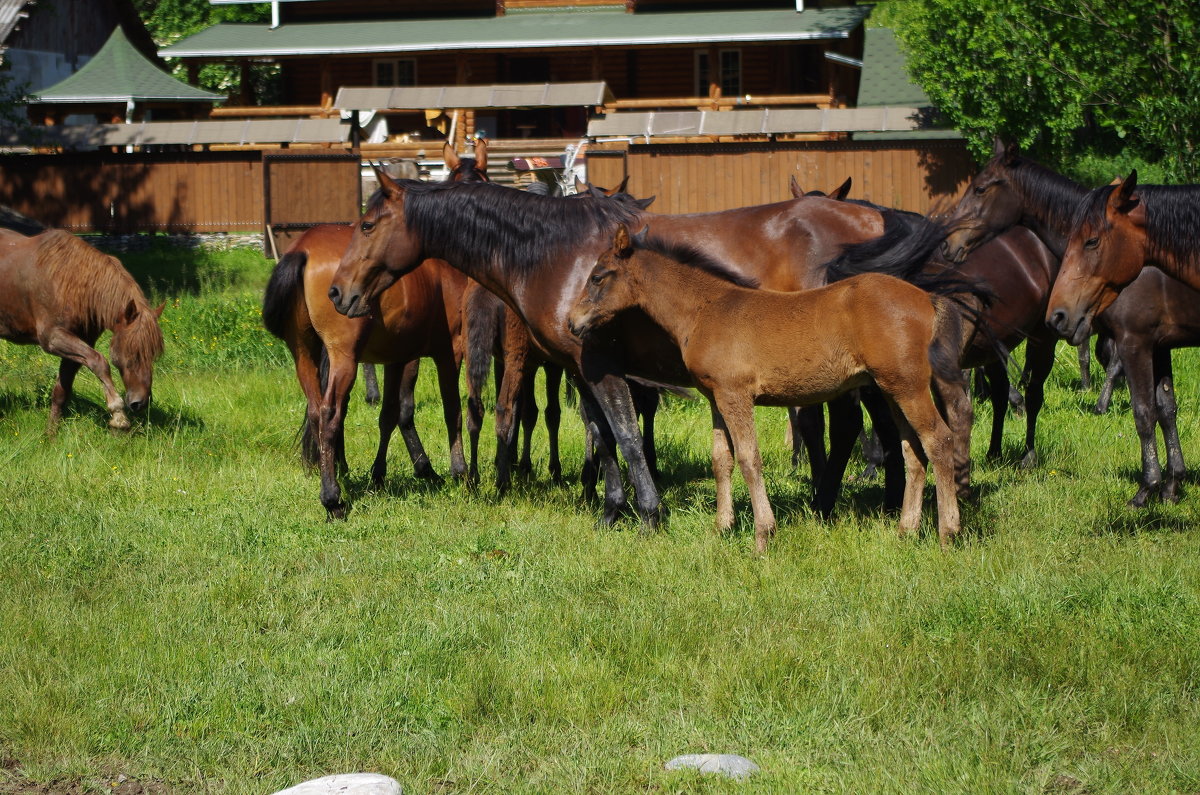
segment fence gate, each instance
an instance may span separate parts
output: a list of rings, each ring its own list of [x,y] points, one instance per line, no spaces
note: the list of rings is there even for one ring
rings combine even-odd
[[[360,159],[355,153],[297,152],[283,150],[263,153],[263,188],[266,235],[264,246],[266,255],[276,258],[285,251],[290,243],[310,227],[324,223],[350,224],[359,218],[361,205]]]

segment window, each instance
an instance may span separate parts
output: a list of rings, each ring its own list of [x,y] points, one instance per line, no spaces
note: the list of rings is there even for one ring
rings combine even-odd
[[[377,59],[373,60],[374,86],[416,86],[416,59],[407,58],[405,59]]]
[[[741,65],[740,50],[733,49],[719,51],[718,56],[720,67],[719,81],[722,96],[740,96],[742,93]],[[705,97],[709,95],[710,74],[709,67],[709,51],[696,51],[696,96]]]

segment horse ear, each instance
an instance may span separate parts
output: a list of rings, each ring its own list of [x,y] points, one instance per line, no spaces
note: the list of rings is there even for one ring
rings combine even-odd
[[[166,305],[165,299],[154,311],[155,317],[160,319]]]
[[[633,245],[639,248],[645,248],[648,235],[648,226],[644,227],[638,232],[633,235],[632,241]]]
[[[576,176],[574,180],[575,189],[575,193],[579,194],[592,192],[590,184],[581,180]]]
[[[376,176],[379,187],[388,199],[394,199],[403,192],[403,188],[379,165],[372,163],[371,166]]]
[[[445,141],[443,149],[443,157],[445,165],[448,170],[452,171],[458,168],[460,164],[460,160],[454,148],[449,141]]]
[[[804,192],[800,186],[795,175],[794,174],[790,176],[789,183],[789,188],[793,198],[800,198],[804,196]]]
[[[613,194],[622,193],[626,192],[630,176],[626,175],[616,189],[614,189]]]
[[[634,200],[634,202],[640,209],[644,210],[648,208],[655,200],[657,196],[652,196],[647,198]]]
[[[474,152],[476,163],[476,171],[486,172],[488,153],[487,138],[478,137],[475,139]]]
[[[627,227],[623,224],[619,224],[614,234],[613,249],[616,253],[618,257],[627,258],[631,252],[631,244]]]
[[[995,154],[1003,156],[1003,160],[1006,165],[1014,165],[1020,154],[1018,143],[1014,142],[1005,145],[998,136],[995,141],[997,149]]]
[[[848,177],[843,184],[830,193],[829,197],[839,201],[844,201],[849,192],[852,184],[852,177]]]
[[[1109,198],[1109,205],[1114,211],[1124,214],[1128,214],[1140,203],[1140,199],[1133,194],[1137,186],[1137,173],[1135,168],[1129,174],[1112,193]]]
[[[123,313],[125,322],[130,323],[136,319],[139,313],[137,305],[135,301],[131,299],[128,304]]]

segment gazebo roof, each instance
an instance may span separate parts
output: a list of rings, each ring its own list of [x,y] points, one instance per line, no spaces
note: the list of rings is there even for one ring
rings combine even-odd
[[[98,103],[140,101],[211,102],[223,100],[225,96],[189,85],[168,74],[147,58],[130,43],[123,30],[118,26],[105,44],[81,69],[57,84],[37,92],[32,101],[38,103]]]

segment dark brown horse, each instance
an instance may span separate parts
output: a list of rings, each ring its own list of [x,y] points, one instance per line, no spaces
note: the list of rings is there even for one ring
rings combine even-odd
[[[334,311],[327,295],[332,276],[351,237],[351,227],[321,224],[305,232],[278,261],[265,293],[263,316],[268,330],[286,342],[295,360],[297,376],[308,403],[305,437],[306,458],[317,461],[321,475],[321,500],[331,518],[344,518],[350,508],[343,500],[337,478],[338,467],[344,468],[344,418],[359,361],[385,364],[378,451],[371,471],[374,484],[383,484],[387,467],[386,455],[391,434],[399,426],[418,477],[437,478],[413,424],[415,385],[420,357],[433,358],[437,372],[449,442],[452,474],[461,477],[466,471],[461,438],[461,402],[458,389],[458,373],[462,357],[461,300],[468,280],[443,262],[431,261],[399,280],[381,295],[371,316],[349,318]]]
[[[19,344],[34,344],[62,359],[51,397],[48,432],[54,434],[73,391],[73,381],[81,365],[89,368],[101,382],[112,429],[125,430],[131,426],[123,410],[144,411],[151,401],[153,363],[163,350],[163,337],[157,321],[163,307],[152,310],[134,279],[115,257],[104,254],[64,230],[52,230],[30,237],[0,228],[0,337]],[[104,330],[112,330],[110,354],[126,389],[124,402],[113,384],[109,364],[93,347]]]
[[[900,430],[908,476],[900,522],[902,535],[919,526],[927,463],[933,462],[938,503],[940,541],[944,547],[959,530],[959,511],[954,481],[951,433],[930,396],[932,387],[940,393],[964,389],[957,360],[961,332],[959,312],[947,301],[890,276],[864,275],[822,288],[786,293],[760,290],[733,271],[690,250],[639,237],[634,243],[624,226],[617,227],[612,248],[599,259],[568,318],[572,331],[585,338],[601,334],[618,314],[637,309],[675,341],[684,365],[711,404],[713,421],[713,469],[717,486],[717,527],[722,532],[733,525],[731,477],[735,454],[754,505],[756,551],[763,553],[777,526],[766,492],[753,415],[753,405],[795,406],[822,402],[873,381],[885,393]]]
[[[1119,184],[1092,190],[1079,201],[1066,245],[1062,271],[1052,293],[1046,316],[1047,322],[1062,335],[1083,340],[1148,273],[1155,279],[1151,265],[1194,291],[1200,290],[1200,186],[1137,186],[1136,171]],[[1134,409],[1142,442],[1143,471],[1141,487],[1131,504],[1142,505],[1160,486],[1163,499],[1176,500],[1184,466],[1175,424],[1176,408],[1169,351],[1157,349],[1176,346],[1167,340],[1154,351],[1151,382],[1152,396],[1141,413]],[[1155,414],[1167,440],[1168,470],[1161,482],[1153,430]],[[1173,281],[1161,281],[1163,298],[1177,298],[1180,291]],[[1123,360],[1132,396],[1135,390],[1131,362]]]
[[[1096,410],[1107,404],[1117,370],[1125,371],[1142,455],[1141,483],[1130,504],[1139,508],[1160,490],[1164,499],[1177,500],[1179,483],[1184,473],[1182,450],[1178,435],[1170,349],[1200,344],[1200,293],[1156,268],[1146,268],[1094,319],[1093,328],[1115,348]],[[1089,193],[1088,189],[997,142],[995,155],[976,176],[954,210],[955,229],[948,238],[951,256],[960,257],[981,241],[1018,223],[1033,229],[1058,258],[1065,253],[1076,209]],[[1161,428],[1167,453],[1167,474],[1163,475],[1155,439],[1156,426]]]
[[[628,464],[643,521],[654,525],[661,517],[662,507],[646,461],[626,377],[629,373],[662,383],[691,384],[673,343],[634,313],[621,325],[619,344],[598,349],[582,343],[567,330],[565,314],[598,257],[609,246],[616,224],[653,221],[658,235],[691,241],[710,255],[752,271],[762,284],[781,289],[802,289],[824,283],[819,264],[836,255],[844,244],[879,236],[885,227],[879,211],[815,197],[750,208],[689,216],[656,216],[619,197],[591,202],[537,196],[486,185],[435,185],[391,180],[383,174],[380,190],[369,202],[329,293],[337,309],[354,317],[369,311],[370,299],[428,256],[444,258],[502,297],[526,321],[537,344],[588,386],[580,393],[589,422],[596,430],[605,479],[605,520],[613,522],[626,503],[614,452],[618,445]],[[830,508],[842,473],[822,477],[818,492]]]

